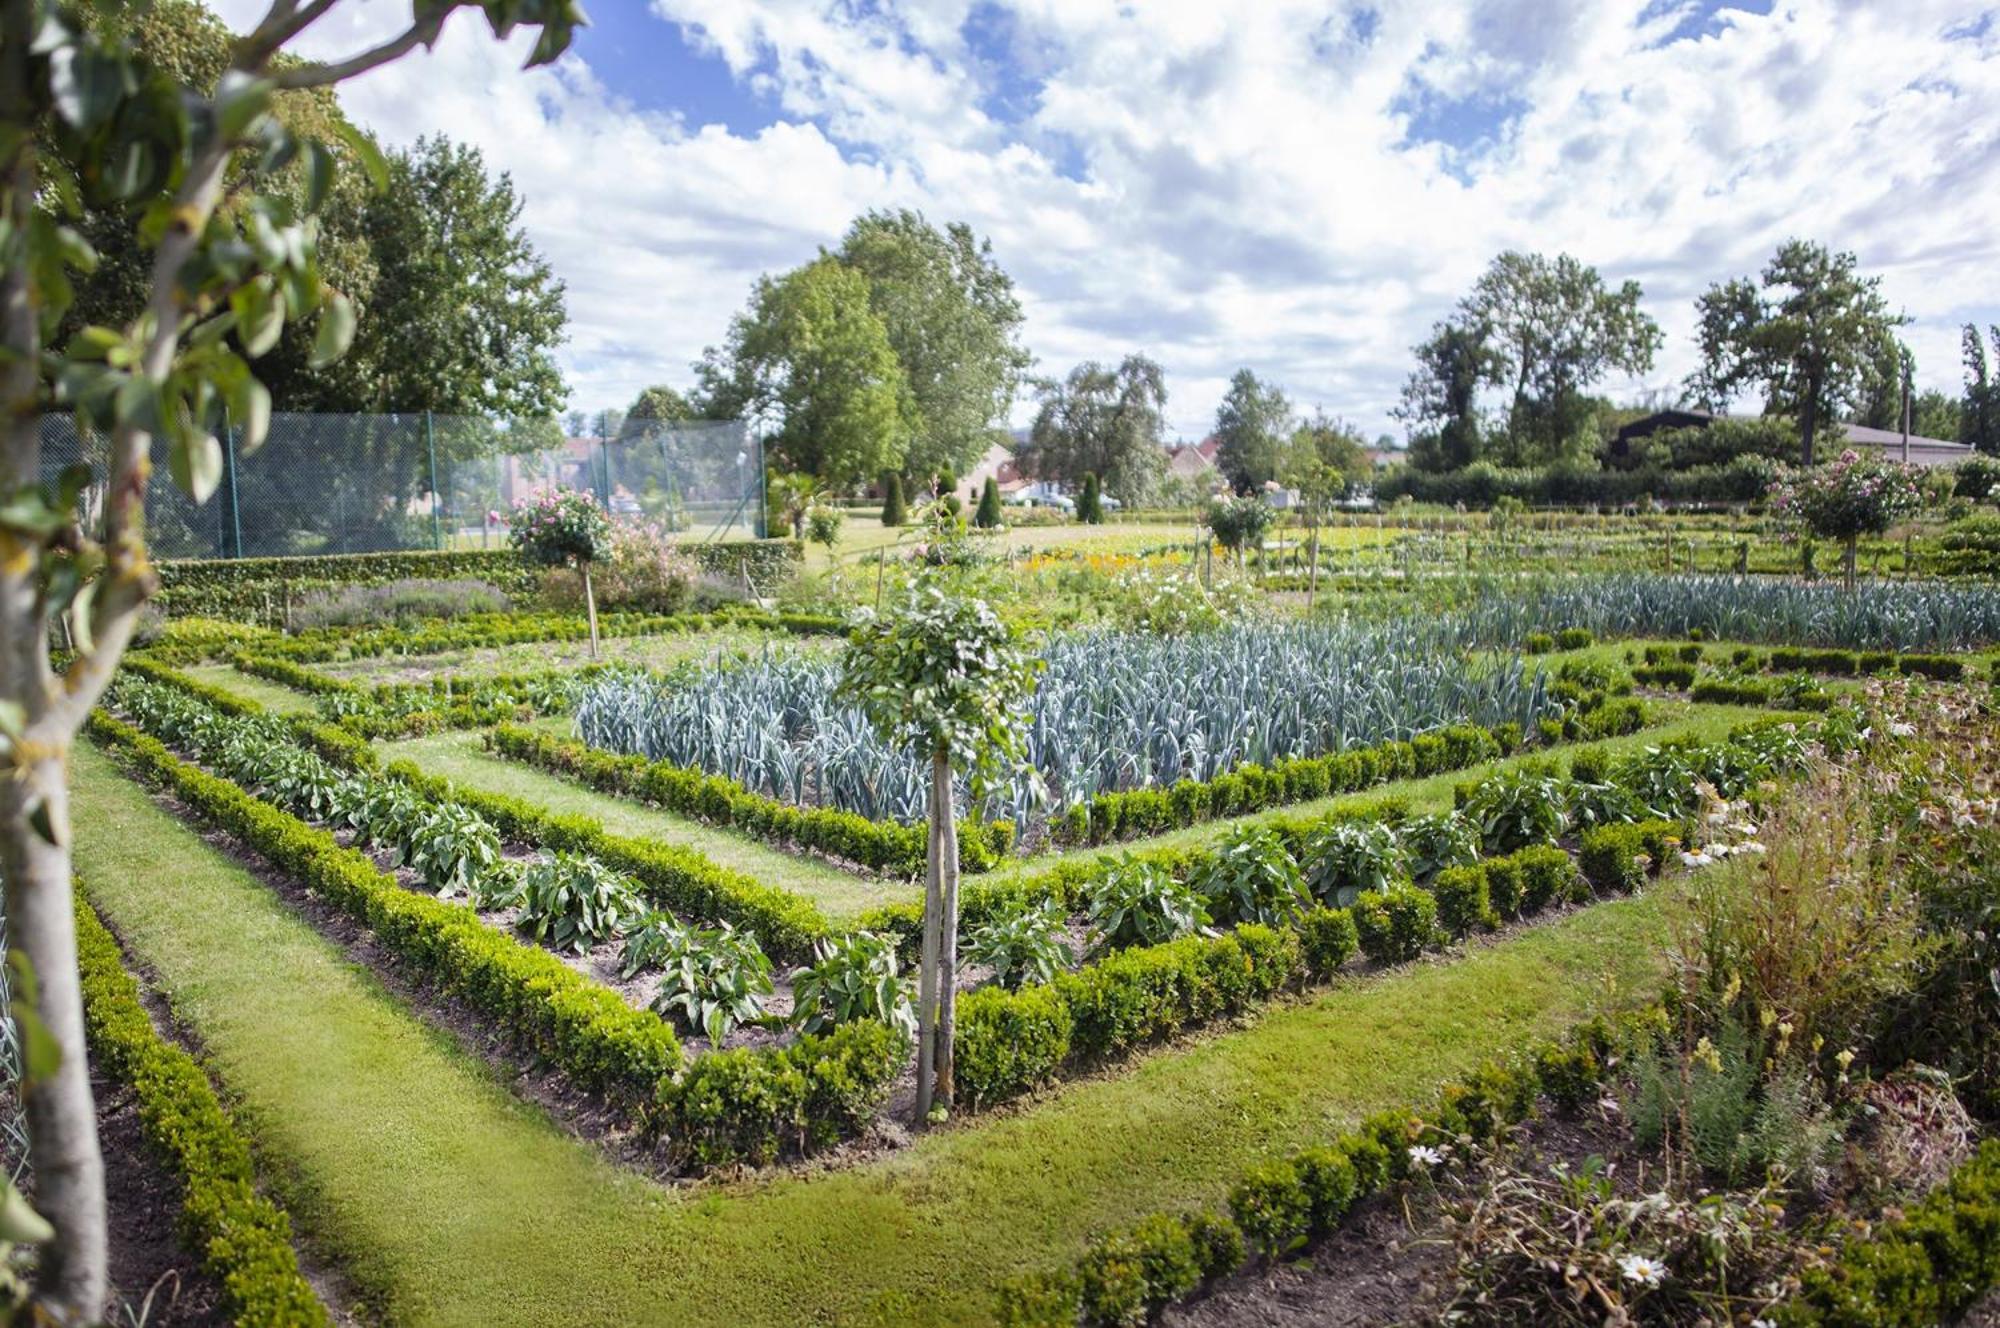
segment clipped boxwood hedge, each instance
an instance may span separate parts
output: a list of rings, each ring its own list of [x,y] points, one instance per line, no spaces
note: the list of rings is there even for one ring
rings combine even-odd
[[[183,1244],[220,1285],[224,1311],[232,1323],[248,1328],[311,1328],[331,1322],[327,1310],[300,1271],[287,1213],[258,1190],[250,1147],[225,1112],[205,1072],[185,1050],[160,1036],[141,1002],[138,983],[125,971],[119,944],[79,893],[76,903],[77,948],[88,1046],[93,1062],[107,1076],[132,1088],[145,1137],[181,1191],[181,1208],[177,1225]]]

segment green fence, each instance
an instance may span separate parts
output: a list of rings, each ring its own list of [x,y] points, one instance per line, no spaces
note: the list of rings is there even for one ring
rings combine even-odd
[[[262,448],[242,455],[237,430],[224,430],[224,478],[214,497],[199,506],[166,480],[166,446],[156,439],[146,518],[155,556],[182,559],[303,556],[408,550],[495,547],[505,542],[504,516],[513,504],[555,484],[592,491],[615,516],[656,521],[689,539],[763,537],[762,453],[759,441],[741,420],[633,425],[608,438],[568,437],[553,421],[506,421],[420,413],[373,415],[277,414]],[[48,481],[79,460],[94,467],[96,483],[83,495],[87,522],[101,510],[108,452],[105,438],[78,430],[72,416],[50,415],[42,421],[42,470]]]

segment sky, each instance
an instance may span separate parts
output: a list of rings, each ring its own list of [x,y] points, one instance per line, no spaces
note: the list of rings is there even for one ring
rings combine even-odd
[[[1674,389],[1693,367],[1694,298],[1713,281],[1753,274],[1794,235],[1853,252],[1908,324],[1920,385],[1958,391],[1961,323],[2000,324],[2000,7],[1961,0],[1377,0],[1127,0],[583,0],[592,24],[557,65],[521,73],[529,37],[495,41],[476,11],[456,14],[437,46],[344,86],[348,113],[394,146],[437,132],[476,145],[524,196],[523,225],[567,286],[570,336],[560,355],[577,409],[623,406],[648,383],[691,384],[690,362],[722,337],[756,277],[807,262],[867,209],[908,207],[974,228],[1017,284],[1036,373],[1059,377],[1079,361],[1149,354],[1167,369],[1171,431],[1201,437],[1231,374],[1245,365],[1286,389],[1294,404],[1402,436],[1391,415],[1417,343],[1502,249],[1573,253],[1613,283],[1637,279],[1668,341],[1649,375],[1600,385],[1619,399]],[[346,0],[297,47],[320,59],[353,52],[408,20],[410,0]],[[262,15],[262,0],[210,0],[239,29]]]

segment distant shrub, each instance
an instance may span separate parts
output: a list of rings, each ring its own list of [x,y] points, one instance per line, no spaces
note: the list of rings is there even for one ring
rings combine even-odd
[[[292,610],[291,626],[298,630],[361,625],[388,625],[407,626],[424,619],[451,619],[473,614],[506,612],[511,606],[508,597],[495,586],[480,580],[404,578],[377,585],[350,585],[307,594]]]

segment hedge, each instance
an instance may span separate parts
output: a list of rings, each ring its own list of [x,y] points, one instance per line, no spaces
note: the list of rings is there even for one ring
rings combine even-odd
[[[814,1151],[859,1132],[873,1117],[907,1059],[908,1044],[898,1031],[878,1022],[857,1022],[780,1047],[713,1052],[687,1063],[671,1028],[654,1014],[632,1008],[619,994],[576,973],[553,954],[488,926],[471,908],[407,890],[358,851],[340,847],[332,836],[177,758],[159,741],[100,711],[90,720],[90,732],[140,772],[268,861],[370,928],[386,948],[445,991],[493,1017],[519,1041],[579,1083],[615,1099],[649,1131],[663,1135],[678,1162],[696,1171]],[[442,784],[389,768],[424,793]],[[596,824],[580,818],[546,818],[556,832],[565,819],[601,836]],[[633,846],[671,859],[680,850],[633,841]],[[489,816],[493,810],[474,798],[458,799]],[[586,848],[582,838],[550,846]],[[625,865],[599,851],[614,870]]]
[[[1418,502],[1478,509],[1491,508],[1500,497],[1511,497],[1533,506],[1619,507],[1653,498],[1686,503],[1749,504],[1761,501],[1773,474],[1769,463],[1753,457],[1742,463],[1693,467],[1681,470],[1605,470],[1583,466],[1542,469],[1512,469],[1479,462],[1458,471],[1432,473],[1401,466],[1378,478],[1373,489],[1377,501],[1387,505],[1406,495]]]
[[[510,549],[450,551],[412,551],[296,557],[169,561],[158,564],[162,604],[172,616],[261,617],[270,621],[290,592],[344,585],[370,585],[406,578],[472,577],[490,582],[511,593],[527,592],[537,584],[538,570],[527,565]],[[787,540],[689,542],[680,545],[708,575],[737,579],[746,571],[759,594],[769,594],[788,577],[801,552]]]
[[[1236,1272],[1252,1257],[1276,1259],[1335,1232],[1358,1204],[1408,1175],[1408,1149],[1417,1145],[1493,1140],[1503,1128],[1526,1119],[1540,1096],[1574,1104],[1596,1088],[1628,1052],[1653,1040],[1664,1017],[1657,1007],[1614,1022],[1596,1018],[1581,1025],[1562,1041],[1540,1044],[1508,1063],[1489,1062],[1463,1080],[1447,1085],[1427,1108],[1381,1112],[1328,1143],[1258,1164],[1231,1188],[1224,1212],[1158,1213],[1096,1239],[1069,1270],[1024,1276],[1002,1286],[996,1298],[996,1317],[1003,1328],[1113,1328],[1157,1321],[1163,1309]]]
[[[300,1271],[287,1212],[258,1191],[250,1147],[227,1116],[205,1072],[185,1050],[160,1036],[141,1002],[139,984],[125,971],[119,944],[79,893],[76,903],[77,950],[88,1045],[94,1064],[110,1078],[132,1088],[145,1137],[180,1189],[181,1207],[177,1225],[183,1243],[221,1287],[222,1308],[231,1323],[247,1328],[304,1328],[331,1323],[327,1310]]]
[[[504,833],[546,849],[584,852],[633,878],[648,901],[671,912],[730,922],[752,933],[775,961],[803,962],[811,958],[815,941],[832,936],[832,926],[809,900],[715,864],[694,850],[655,841],[613,835],[587,816],[552,814],[523,799],[467,788],[425,774],[410,762],[396,762],[383,772],[429,797],[454,801],[477,811]],[[296,715],[287,722],[301,743],[346,769],[369,771],[379,768],[379,759],[366,741],[350,731]],[[231,715],[264,714],[263,707],[140,656],[131,656],[126,665],[151,680],[178,688]]]
[[[605,667],[595,665],[576,670],[550,670],[480,676],[466,681],[443,676],[426,682],[363,686],[322,673],[286,659],[239,652],[230,657],[233,668],[318,697],[318,708],[341,726],[365,738],[411,736],[520,720],[530,713],[557,713],[564,707],[549,703],[569,680],[590,677]]]
[[[1809,1270],[1797,1295],[1770,1316],[1778,1328],[1925,1328],[1955,1319],[2000,1282],[2000,1141],[1988,1140],[1942,1184],[1912,1208],[1879,1224],[1868,1236],[1849,1242],[1833,1266]]]
[[[236,785],[179,759],[161,742],[100,711],[92,715],[88,731],[122,758],[146,782],[168,790],[195,813],[373,931],[387,949],[443,990],[493,1018],[526,1046],[584,1086],[641,1105],[653,1100],[659,1083],[678,1070],[683,1052],[671,1028],[655,1014],[634,1009],[617,993],[576,973],[546,949],[526,944],[482,921],[470,907],[407,890],[363,853],[339,845],[333,835],[257,799]]]
[[[306,663],[393,656],[436,654],[444,651],[543,642],[588,640],[588,620],[573,614],[506,613],[473,615],[409,627],[389,626],[366,629],[319,629],[261,644],[255,652]],[[600,637],[628,637],[701,630],[730,625],[765,627],[804,635],[844,633],[846,621],[832,616],[766,612],[747,608],[728,608],[712,612],[671,614],[611,613],[599,615]]]
[[[707,823],[858,864],[874,871],[913,877],[925,871],[927,848],[927,827],[875,820],[834,808],[796,806],[752,791],[735,780],[635,754],[614,753],[516,725],[500,725],[487,735],[487,745],[501,755],[575,779],[598,790],[637,799]],[[1013,824],[966,820],[959,824],[960,866],[966,872],[988,871],[1012,848]]]
[[[1120,839],[1147,836],[1206,821],[1251,813],[1271,807],[1357,791],[1381,783],[1461,769],[1509,753],[1518,743],[1518,728],[1493,729],[1458,724],[1416,737],[1329,755],[1286,759],[1267,767],[1248,762],[1205,782],[1183,779],[1169,786],[1103,793],[1072,807],[1050,826],[1051,839],[1058,844],[1101,844]]]

